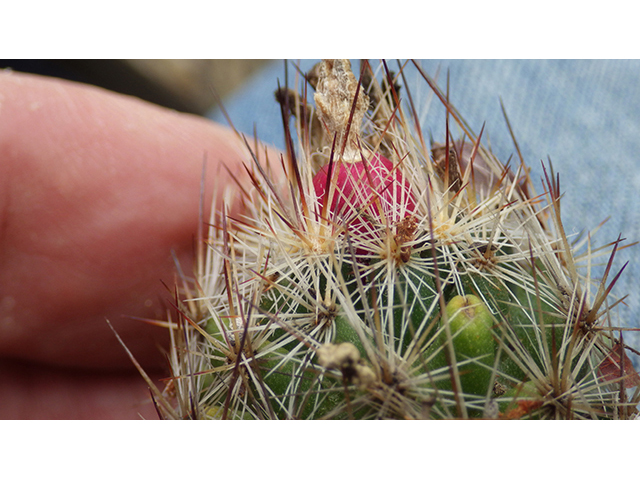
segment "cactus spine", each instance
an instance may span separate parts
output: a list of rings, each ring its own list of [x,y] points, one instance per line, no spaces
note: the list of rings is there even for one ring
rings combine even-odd
[[[226,218],[218,211],[213,219],[195,283],[189,284],[173,324],[172,379],[157,406],[166,418],[308,419],[315,418],[399,419],[436,418],[628,418],[637,415],[640,379],[625,354],[626,348],[610,323],[610,291],[618,275],[609,274],[618,242],[611,243],[608,267],[600,282],[591,278],[588,267],[596,254],[590,245],[570,244],[561,224],[559,182],[550,165],[545,167],[544,194],[537,196],[523,161],[515,170],[504,166],[466,125],[433,82],[417,65],[399,65],[400,75],[392,74],[384,63],[376,71],[365,61],[358,77],[352,73],[349,61],[323,61],[305,77],[306,86],[298,91],[279,89],[276,96],[282,107],[288,148],[283,162],[251,152],[250,173],[254,190],[245,189],[247,210],[242,218]],[[398,83],[407,68],[417,68],[446,107],[467,140],[454,142],[449,132],[441,144],[426,145],[415,112],[401,100]],[[298,93],[315,90],[314,102]],[[281,164],[284,177],[269,174]],[[288,129],[292,116],[296,129]]]

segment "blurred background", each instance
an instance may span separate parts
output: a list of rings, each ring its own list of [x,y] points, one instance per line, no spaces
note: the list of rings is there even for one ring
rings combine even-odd
[[[17,71],[56,77],[94,85],[117,92],[138,97],[147,101],[183,112],[201,115],[205,115],[216,106],[214,91],[223,99],[234,93],[249,79],[274,61],[264,59],[172,60],[0,60],[0,68],[10,68]]]

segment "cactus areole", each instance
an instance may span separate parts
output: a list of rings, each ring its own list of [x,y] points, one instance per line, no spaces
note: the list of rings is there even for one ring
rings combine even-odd
[[[409,183],[404,177],[398,166],[380,154],[376,153],[361,161],[353,162],[331,162],[320,169],[313,179],[313,184],[319,204],[320,215],[335,223],[343,222],[349,226],[349,230],[369,237],[376,231],[387,226],[393,227],[406,217],[415,212],[415,199]],[[330,206],[325,212],[325,205],[329,199]]]

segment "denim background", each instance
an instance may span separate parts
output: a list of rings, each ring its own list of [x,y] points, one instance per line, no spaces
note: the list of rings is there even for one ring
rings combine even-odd
[[[444,89],[448,71],[450,100],[477,134],[485,121],[484,139],[503,162],[512,155],[517,166],[517,157],[500,105],[501,98],[526,163],[530,166],[536,192],[543,192],[541,161],[552,160],[555,171],[559,173],[563,195],[562,216],[567,234],[593,230],[605,219],[610,218],[592,238],[596,247],[616,240],[619,234],[630,243],[640,240],[640,92],[637,86],[640,78],[640,61],[630,60],[422,60],[421,66],[432,77],[438,75],[438,84]],[[283,148],[283,133],[279,108],[272,95],[279,82],[284,85],[284,62],[274,62],[224,104],[236,128],[251,135],[255,126],[260,140]],[[640,301],[638,289],[640,270],[637,264],[640,254],[640,244],[617,253],[611,278],[628,261],[628,265],[613,290],[615,297],[630,295],[616,310],[624,326],[640,327]],[[424,114],[420,125],[436,139],[444,138],[444,110],[415,69],[411,65],[407,71],[408,81],[415,103]],[[626,342],[640,350],[640,334],[624,333]],[[226,123],[218,110],[210,113],[212,119]],[[301,61],[302,70],[306,71],[315,61]],[[290,83],[296,70],[289,64]],[[390,68],[398,71],[397,63],[390,61]],[[605,269],[603,265],[594,269],[597,275]]]

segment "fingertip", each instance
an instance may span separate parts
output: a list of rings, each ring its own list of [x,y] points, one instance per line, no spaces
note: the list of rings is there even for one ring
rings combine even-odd
[[[207,165],[204,206],[206,219],[213,194],[221,196],[225,188],[242,176],[247,147],[232,131],[205,119],[169,110],[94,87],[32,75],[1,72],[0,77],[0,153],[3,196],[0,202],[3,270],[0,274],[0,286],[5,298],[12,298],[11,321],[2,323],[1,354],[63,364],[119,366],[128,361],[104,324],[104,318],[117,319],[128,316],[146,317],[163,314],[157,298],[168,295],[162,283],[173,284],[174,268],[172,253],[183,260],[191,257],[200,216],[200,194],[204,159]],[[121,333],[138,357],[158,358],[156,338],[141,323],[129,326]]]

